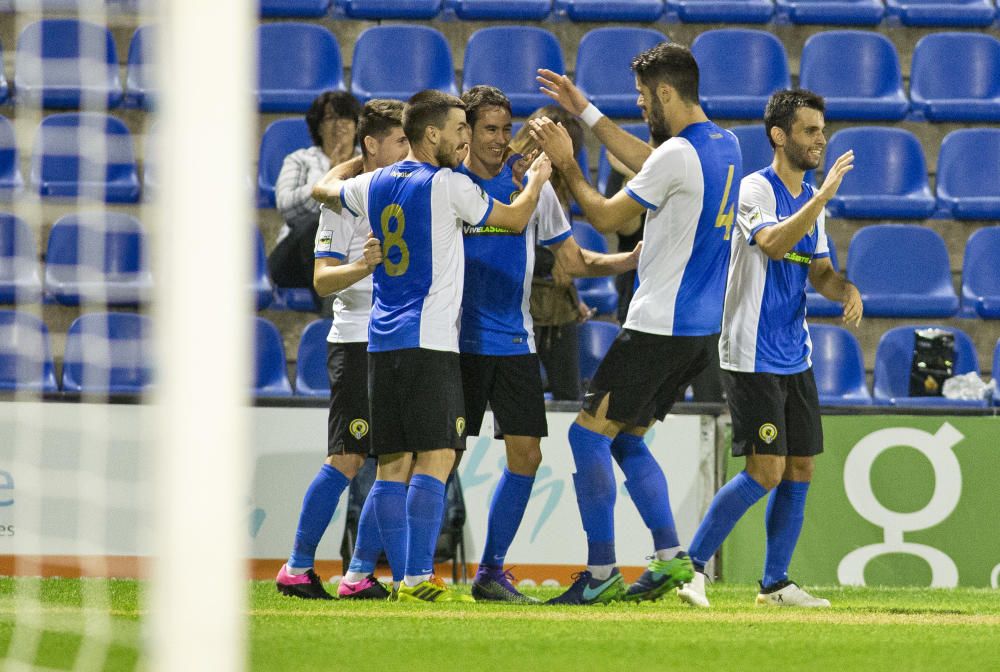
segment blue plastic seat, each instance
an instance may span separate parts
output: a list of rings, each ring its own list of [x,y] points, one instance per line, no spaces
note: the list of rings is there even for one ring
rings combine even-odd
[[[128,55],[125,91],[125,106],[131,108],[152,109],[155,95],[153,88],[155,79],[155,66],[154,45],[156,30],[155,26],[139,26],[131,38]]]
[[[269,278],[267,260],[263,239],[259,228],[254,226],[254,248],[253,252],[255,256],[253,273],[254,273],[251,287],[254,294],[254,299],[257,310],[262,310],[270,306],[273,301],[273,286]]]
[[[607,193],[608,181],[611,175],[612,169],[608,156],[606,147],[602,145],[600,150],[599,157],[597,175],[597,189],[602,195]],[[649,142],[649,126],[645,123],[621,124],[623,129],[646,142]]]
[[[571,20],[575,22],[655,22],[663,15],[665,8],[663,0],[555,0],[555,8],[559,13],[563,13]]]
[[[373,98],[392,98],[406,101],[419,90],[436,89],[454,95],[458,95],[450,46],[442,33],[430,27],[418,25],[382,25],[367,29],[358,37],[353,53],[351,69],[351,93],[363,102]],[[407,58],[385,58],[387,53],[406,54]]]
[[[9,304],[38,302],[42,295],[42,283],[39,268],[39,256],[33,231],[25,221],[14,215],[7,213],[0,213],[0,303]]]
[[[743,172],[743,177],[766,167],[773,161],[774,151],[767,138],[765,128],[763,124],[733,126],[729,129],[737,138],[741,148]]]
[[[109,115],[88,112],[54,114],[43,118],[35,138],[29,179],[33,189],[43,197],[77,198],[82,197],[113,203],[135,203],[139,200],[140,188],[131,135],[123,122]],[[100,137],[101,141],[95,142],[94,137]]]
[[[781,41],[771,33],[748,29],[720,29],[703,32],[692,43],[691,50],[700,67],[700,96],[702,105],[709,117],[752,119],[762,119],[768,97],[777,90],[790,88],[791,84],[786,53]]]
[[[885,8],[882,0],[776,0],[776,15],[780,20],[802,25],[878,25],[882,20],[885,13]]]
[[[657,30],[642,28],[616,27],[603,27],[588,31],[580,41],[576,62],[575,83],[587,97],[609,117],[641,118],[641,111],[636,104],[637,98],[631,66],[632,59],[641,52],[669,39]]]
[[[997,384],[1000,385],[1000,340],[999,338],[993,352],[992,380],[997,381]],[[994,393],[993,402],[995,406],[1000,406],[1000,391]]]
[[[919,140],[909,131],[899,128],[877,127],[853,127],[836,132],[831,138],[826,149],[825,170],[829,170],[836,159],[850,148],[855,152],[854,168],[845,175],[838,193],[828,203],[828,211],[834,217],[861,218],[895,218],[918,219],[930,217],[934,212],[936,203],[930,190],[925,159]]]
[[[55,222],[49,235],[46,257],[45,276],[45,291],[61,304],[73,306],[84,304],[115,305],[137,305],[149,300],[152,289],[152,279],[149,267],[146,237],[138,220],[128,214],[109,212],[93,212],[67,215]]]
[[[851,30],[816,33],[806,40],[801,56],[800,75],[801,86],[825,97],[826,120],[902,120],[909,109],[909,102],[904,93],[899,59],[894,45],[886,36],[874,32]]]
[[[442,0],[336,0],[336,8],[350,19],[381,20],[390,19],[421,20],[430,20],[437,16],[442,8]]]
[[[116,107],[121,104],[123,96],[116,46],[111,32],[108,28],[76,19],[43,19],[27,25],[18,37],[16,58],[15,85],[19,104],[60,109],[67,109]]]
[[[990,319],[1000,319],[1000,225],[980,229],[973,234],[967,242],[964,255],[962,281],[962,293],[963,313],[970,317],[977,315]]]
[[[254,375],[252,393],[259,397],[280,397],[291,396],[293,392],[287,373],[287,362],[282,337],[275,325],[262,317],[254,317]]]
[[[470,38],[465,49],[463,72],[463,90],[467,91],[474,86],[484,84],[493,85],[503,90],[510,100],[514,116],[526,116],[535,110],[552,102],[550,98],[539,91],[539,86],[536,80],[537,69],[544,68],[560,73],[565,72],[561,48],[558,40],[553,33],[537,27],[519,26],[496,26],[477,30]]]
[[[848,253],[847,278],[857,286],[862,298],[866,315],[872,317],[951,317],[958,311],[958,298],[953,287],[948,251],[944,240],[933,229],[911,224],[881,224],[868,226],[859,230],[852,239]]]
[[[316,24],[288,22],[259,25],[256,33],[258,44],[258,104],[260,112],[306,112],[317,95],[330,90],[344,90],[343,71],[339,45],[332,33],[325,28]]]
[[[960,406],[983,407],[987,405],[987,401],[953,400],[942,396],[920,397],[909,397],[909,386],[915,339],[914,330],[933,326],[953,333],[955,338],[955,359],[953,367],[954,376],[970,372],[979,372],[979,363],[974,344],[967,334],[957,328],[932,325],[915,326],[911,325],[893,328],[882,335],[876,351],[874,374],[873,396],[875,404],[898,406],[932,406],[937,407]]]
[[[50,346],[48,329],[42,320],[32,314],[11,310],[0,310],[0,391],[54,392],[58,390]]]
[[[62,390],[86,394],[140,394],[150,386],[153,376],[152,331],[149,317],[133,313],[87,313],[76,319],[67,332],[65,353],[62,372]]]
[[[3,65],[1,60],[0,61],[0,103],[7,102],[10,94],[10,89]],[[3,57],[2,46],[0,46],[0,59]]]
[[[534,21],[541,21],[548,17],[552,9],[552,0],[448,0],[446,6],[453,10],[458,18],[464,20]]]
[[[910,94],[913,111],[935,122],[953,121],[960,122],[1000,122],[1000,41],[994,36],[969,32],[947,32],[927,35],[918,42],[914,50],[911,67]]]
[[[672,16],[676,15],[679,20],[688,23],[731,23],[744,24],[767,23],[772,18],[774,11],[774,5],[772,0],[666,0],[667,12]]]
[[[887,16],[900,22],[905,26],[916,27],[934,26],[939,27],[989,27],[996,18],[997,10],[992,0],[886,0]]]
[[[867,389],[863,355],[858,341],[850,331],[841,327],[821,324],[809,325],[809,330],[812,347],[811,357],[815,379],[821,404],[828,406],[857,405],[868,405],[872,403],[871,395]]]
[[[331,0],[260,0],[260,12],[262,17],[273,18],[317,18],[325,16],[330,8]]]
[[[579,367],[581,380],[586,381],[591,380],[596,372],[599,365],[619,333],[619,326],[609,322],[590,320],[580,325],[578,331],[579,353]]]
[[[327,339],[332,323],[332,319],[317,319],[307,325],[303,331],[299,344],[297,353],[295,391],[296,395],[314,397],[330,397],[330,386],[327,368]]]
[[[294,151],[312,146],[313,142],[304,118],[279,119],[268,125],[263,135],[259,152],[257,183],[257,208],[276,208],[275,193],[275,185],[285,158]]]
[[[596,309],[598,315],[613,315],[617,310],[619,299],[617,288],[612,277],[592,277],[578,278],[574,280],[580,299],[590,307]],[[578,245],[582,248],[600,253],[608,253],[607,242],[603,235],[586,222],[575,219],[572,225],[573,235]]]
[[[20,170],[18,149],[13,124],[5,117],[0,114],[0,200],[10,200],[19,195],[23,189],[24,183]]]
[[[937,165],[936,184],[938,209],[948,216],[958,219],[1000,219],[1000,129],[992,128],[960,129],[948,134],[942,142]]]

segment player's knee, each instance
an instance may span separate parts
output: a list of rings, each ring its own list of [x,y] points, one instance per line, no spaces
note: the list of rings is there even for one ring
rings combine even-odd
[[[798,457],[796,458],[789,458],[784,475],[784,479],[799,482],[810,482],[813,476],[815,461],[813,457]]]
[[[756,482],[769,491],[775,488],[781,481],[783,477],[785,469],[785,460],[771,456],[764,456],[769,459],[748,459],[746,471]]]
[[[361,455],[351,454],[343,454],[339,455],[332,455],[327,458],[326,463],[339,471],[349,479],[353,479],[357,474],[364,462],[365,457]]]
[[[508,451],[508,469],[514,473],[530,476],[534,475],[541,463],[542,457],[541,451],[539,445],[519,447]]]

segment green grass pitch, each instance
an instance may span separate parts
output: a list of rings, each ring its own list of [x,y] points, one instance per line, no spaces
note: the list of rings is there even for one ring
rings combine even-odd
[[[531,670],[705,670],[914,671],[1000,670],[1000,596],[997,591],[968,589],[946,590],[895,588],[826,588],[813,591],[832,600],[833,609],[818,611],[756,608],[754,587],[716,584],[709,587],[712,610],[694,610],[669,597],[657,603],[598,607],[510,607],[503,605],[417,605],[393,603],[308,602],[278,595],[271,582],[252,582],[249,588],[249,668],[262,671],[374,670],[380,672]],[[140,583],[134,581],[22,580],[16,591],[14,579],[0,579],[0,656],[48,670],[95,669],[110,671],[143,669],[139,650],[143,612]],[[92,619],[94,606],[112,622],[107,642],[93,647],[82,637],[85,619]],[[73,666],[98,651],[98,667]],[[558,590],[542,588],[527,591],[541,599],[557,594]],[[38,600],[15,602],[14,594],[35,594]],[[34,648],[34,660],[23,660],[25,648]]]

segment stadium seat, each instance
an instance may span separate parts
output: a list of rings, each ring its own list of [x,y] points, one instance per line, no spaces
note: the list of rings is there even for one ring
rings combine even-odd
[[[830,300],[819,294],[807,279],[806,292],[807,317],[840,317],[843,313],[843,306],[838,302]],[[831,263],[836,271],[840,272],[840,267],[838,259],[837,252],[832,239],[828,236]]]
[[[159,136],[158,132],[159,122],[153,122],[149,126],[143,140],[142,193],[144,201],[150,202],[154,196],[160,184],[158,163],[159,155]]]
[[[992,380],[997,381],[997,385],[1000,386],[1000,340],[999,338],[993,352]],[[994,392],[993,400],[994,406],[1000,406],[1000,390]]]
[[[552,0],[448,0],[446,6],[452,10],[459,19],[466,20],[530,21],[541,21],[548,17],[552,9]]]
[[[39,301],[42,295],[42,284],[39,266],[39,256],[34,234],[30,226],[23,219],[8,213],[0,213],[0,303],[6,304],[33,303]]]
[[[84,197],[112,203],[135,203],[139,200],[140,189],[131,135],[123,122],[114,117],[99,113],[55,113],[43,119],[35,138],[29,178],[33,189],[43,197],[79,198]],[[103,139],[95,143],[95,137]]]
[[[48,108],[67,109],[117,107],[122,102],[123,94],[115,41],[109,29],[90,22],[68,18],[56,19],[43,19],[27,25],[18,37],[14,81],[19,104]]]
[[[62,304],[73,306],[84,304],[115,305],[137,305],[149,300],[152,289],[152,283],[145,235],[139,221],[127,214],[110,212],[94,212],[66,215],[55,222],[49,235],[46,255],[45,278],[45,292]]]
[[[602,145],[599,156],[597,176],[597,189],[602,194],[606,194],[607,190],[608,181],[611,175],[612,169],[607,153],[606,147]],[[646,142],[649,142],[649,126],[645,123],[633,123],[620,126],[625,130]]]
[[[373,98],[390,98],[406,100],[419,91],[426,89],[436,89],[454,95],[458,95],[450,46],[442,33],[430,27],[418,25],[382,25],[367,29],[358,37],[353,51],[351,77],[351,93],[363,102]],[[408,57],[404,59],[385,58],[385,53],[405,53]]]
[[[791,84],[786,53],[781,41],[771,33],[747,29],[720,29],[703,32],[692,42],[691,49],[700,67],[700,98],[705,111],[710,117],[752,119],[762,119],[768,97],[777,90],[790,88]]]
[[[776,16],[779,21],[789,21],[794,24],[807,25],[878,25],[882,20],[885,10],[882,0],[776,0]]]
[[[958,298],[953,287],[947,246],[940,235],[930,228],[911,224],[879,224],[864,227],[853,236],[848,253],[847,278],[857,286],[863,300],[866,317],[951,317],[958,311]]]
[[[397,20],[426,21],[432,19],[438,15],[442,8],[442,0],[336,0],[336,8],[350,19],[381,20],[390,19]]]
[[[260,4],[261,16],[269,18],[317,18],[325,16],[329,10],[332,0],[261,0]]]
[[[969,317],[979,316],[990,319],[1000,319],[1000,225],[978,229],[969,239],[965,247],[962,278],[962,292],[963,314]]]
[[[330,397],[330,387],[327,366],[327,339],[332,323],[332,319],[317,319],[307,325],[302,333],[298,348],[296,364],[296,372],[295,393],[300,396],[321,397]]]
[[[343,71],[339,46],[335,37],[325,28],[317,24],[288,22],[263,24],[258,27],[256,35],[258,43],[258,103],[260,112],[305,112],[318,95],[329,90],[344,90]]]
[[[602,27],[590,31],[580,40],[575,69],[575,82],[588,99],[610,117],[641,118],[641,111],[636,104],[637,98],[631,66],[632,59],[641,52],[669,39],[657,30],[642,28],[616,27]]]
[[[872,403],[871,395],[867,390],[863,355],[858,341],[850,331],[841,327],[821,324],[809,325],[809,332],[812,345],[811,359],[821,405],[831,406],[854,405],[868,405]]]
[[[561,48],[558,40],[553,33],[537,27],[517,26],[495,26],[477,30],[470,38],[465,49],[463,72],[463,90],[467,91],[474,86],[482,84],[494,85],[504,91],[510,100],[514,116],[526,116],[540,107],[550,104],[552,99],[540,92],[536,77],[538,68],[546,68],[559,73],[565,72]]]
[[[140,394],[150,386],[153,377],[152,364],[151,324],[148,316],[132,313],[87,313],[76,319],[71,325],[67,333],[62,375],[62,389],[67,392],[86,394]]]
[[[909,27],[989,27],[996,18],[996,9],[993,0],[886,0],[886,16]]]
[[[663,0],[556,0],[554,7],[558,13],[566,15],[571,21],[578,22],[655,22],[663,15],[665,7]]]
[[[153,88],[155,63],[152,43],[155,38],[155,26],[142,26],[136,29],[130,42],[128,55],[125,94],[125,106],[131,108],[152,109],[154,94]]]
[[[845,175],[838,193],[828,203],[828,211],[832,217],[860,218],[899,218],[916,219],[930,217],[935,209],[935,200],[929,188],[927,170],[922,148],[918,139],[910,132],[901,128],[877,127],[855,127],[838,131],[831,138],[826,149],[826,171],[830,168],[837,158],[850,148],[855,152],[854,169]]]
[[[58,388],[56,382],[55,371],[49,343],[49,332],[44,322],[36,316],[28,313],[11,310],[0,310],[0,391],[9,392],[13,391],[56,392]]]
[[[289,119],[280,119],[269,124],[263,135],[259,152],[257,183],[257,208],[276,208],[275,185],[286,156],[299,149],[311,147],[313,143],[306,123],[303,118],[293,118]]]
[[[598,315],[611,315],[617,311],[619,296],[613,277],[605,276],[603,277],[592,277],[576,278],[574,282],[577,288],[580,299],[588,306],[595,309]],[[581,248],[604,254],[608,252],[608,246],[605,237],[588,223],[580,220],[574,220],[572,225],[573,237]]]
[[[273,289],[268,272],[268,268],[263,239],[259,228],[255,226],[254,231],[255,239],[253,244],[255,259],[253,273],[252,289],[254,293],[256,309],[262,310],[270,306],[273,300]]]
[[[1000,219],[1000,128],[980,128],[976,129],[959,129],[948,134],[942,142],[937,164],[936,183],[938,211],[956,219]]]
[[[774,151],[769,142],[763,124],[734,126],[728,129],[736,135],[740,145],[742,157],[743,177],[766,167],[772,163]]]
[[[592,379],[602,359],[619,333],[619,326],[609,322],[590,320],[580,325],[578,330],[579,346],[579,367],[581,380],[588,381]]]
[[[0,200],[10,200],[20,194],[24,185],[19,163],[19,154],[13,124],[5,117],[0,114]]]
[[[947,32],[927,35],[918,42],[914,50],[911,67],[910,94],[913,112],[933,122],[1000,122],[1000,40],[990,35],[967,32]]]
[[[830,31],[814,34],[806,40],[801,56],[800,73],[800,85],[825,97],[825,120],[902,120],[909,109],[909,102],[904,93],[899,59],[894,44],[885,36],[874,32],[853,30],[849,31]],[[844,54],[850,54],[851,58],[844,58]]]
[[[9,85],[2,62],[2,46],[0,46],[0,103],[6,103],[10,94],[10,89]]]
[[[675,16],[681,21],[688,23],[733,23],[742,24],[767,23],[771,18],[774,12],[774,5],[772,0],[666,0],[666,10],[671,17]]]
[[[909,386],[915,339],[914,330],[933,326],[953,333],[955,338],[955,359],[953,369],[955,375],[979,371],[979,363],[974,344],[967,334],[956,328],[931,325],[894,327],[882,335],[876,351],[874,374],[874,404],[898,406],[933,406],[938,407],[957,406],[978,407],[987,406],[987,401],[959,400],[948,399],[942,396],[909,397]]]
[[[280,397],[291,396],[293,392],[287,373],[287,363],[281,334],[272,322],[260,317],[255,317],[254,344],[254,376],[252,392],[257,397]]]

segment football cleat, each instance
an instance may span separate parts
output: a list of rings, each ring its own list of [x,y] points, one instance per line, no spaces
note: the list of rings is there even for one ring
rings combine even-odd
[[[706,574],[696,571],[690,582],[684,584],[677,592],[677,596],[684,602],[692,606],[700,608],[709,608],[710,604],[705,592]]]
[[[284,595],[306,599],[313,599],[330,600],[335,599],[323,588],[322,579],[310,568],[305,574],[295,575],[288,573],[287,564],[282,566],[276,578],[277,590]]]
[[[818,608],[828,608],[832,605],[826,599],[814,597],[793,582],[786,579],[766,587],[761,586],[761,590],[756,599],[756,605],[763,606]]]
[[[379,600],[386,600],[390,595],[390,591],[371,574],[360,581],[352,583],[345,580],[341,580],[337,593],[339,599],[364,600],[372,599]]]
[[[574,583],[562,594],[549,600],[546,604],[555,605],[581,605],[604,604],[623,599],[626,592],[625,584],[622,576],[618,569],[614,568],[610,577],[603,580],[594,579],[590,571],[583,571],[573,575]]]
[[[505,602],[523,604],[538,604],[539,600],[524,595],[517,590],[513,583],[514,577],[510,570],[505,571],[501,568],[490,568],[481,565],[473,581],[471,591],[473,598],[477,601]]]
[[[670,590],[678,587],[692,580],[694,573],[693,565],[687,554],[682,551],[669,560],[660,560],[653,557],[647,569],[636,582],[630,586],[625,596],[625,601],[651,601],[659,599]]]
[[[397,595],[398,601],[425,602],[441,603],[446,602],[474,602],[472,597],[449,589],[440,578],[433,576],[431,578],[411,587],[403,583],[399,587]]]

